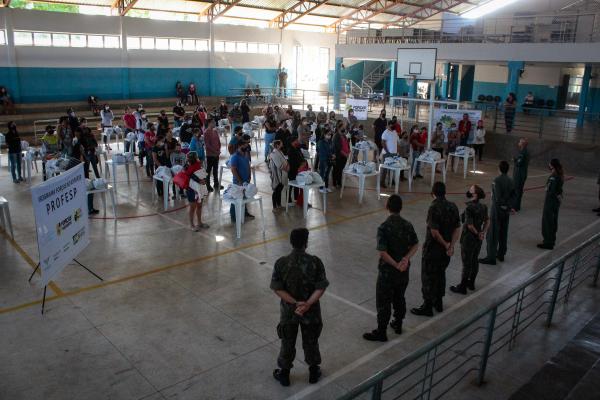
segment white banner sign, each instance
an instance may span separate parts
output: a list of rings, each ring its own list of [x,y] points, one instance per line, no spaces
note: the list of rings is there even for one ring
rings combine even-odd
[[[481,110],[467,110],[445,109],[434,109],[434,120],[433,118],[434,125],[431,129],[435,130],[435,126],[438,122],[442,122],[445,133],[449,129],[452,123],[455,123],[457,128],[460,122],[463,118],[464,114],[467,114],[471,123],[471,130],[469,134],[469,144],[474,137],[474,132],[477,126],[477,122],[482,119],[482,114]]]
[[[73,168],[32,188],[31,189],[36,228],[42,279],[42,285],[46,285],[89,244],[89,228],[86,187],[83,163]]]
[[[344,116],[347,117],[349,109],[352,109],[356,118],[361,121],[367,120],[368,114],[369,99],[357,99],[347,98],[344,112]]]

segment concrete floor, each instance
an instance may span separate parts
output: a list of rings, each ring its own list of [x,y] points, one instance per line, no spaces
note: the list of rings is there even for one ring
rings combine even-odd
[[[220,228],[217,224],[218,203],[215,194],[210,196],[203,212],[211,229],[196,233],[189,230],[184,200],[177,200],[167,214],[162,212],[162,202],[152,200],[152,184],[144,177],[140,186],[120,181],[117,198],[119,218],[116,222],[110,214],[90,220],[92,243],[78,259],[105,279],[102,283],[76,265],[68,266],[49,289],[45,316],[40,315],[42,287],[26,281],[37,261],[37,246],[28,184],[12,185],[5,163],[0,171],[0,194],[10,201],[16,241],[0,235],[0,399],[289,399],[332,399],[432,339],[599,230],[600,219],[589,211],[598,205],[596,179],[571,176],[565,186],[565,201],[560,213],[559,244],[553,252],[542,252],[534,246],[541,240],[541,208],[547,171],[531,169],[522,212],[511,218],[509,250],[505,263],[481,267],[476,293],[466,297],[449,293],[445,299],[447,310],[431,319],[408,316],[402,337],[389,330],[390,342],[383,344],[365,342],[360,335],[375,326],[375,281],[377,272],[376,227],[386,218],[385,197],[377,201],[372,178],[362,206],[357,203],[356,189],[348,189],[340,201],[337,191],[328,196],[328,212],[324,216],[320,196],[313,197],[307,221],[298,207],[277,215],[271,212],[269,175],[263,164],[257,173],[260,191],[264,194],[266,235],[261,232],[259,219],[245,223],[241,240],[235,240],[235,230],[226,215]],[[290,229],[301,226],[310,228],[309,252],[323,258],[331,285],[322,301],[325,325],[321,339],[324,379],[317,385],[309,385],[300,340],[291,388],[283,388],[271,378],[279,346],[275,329],[278,319],[278,300],[268,287],[274,260],[290,251],[288,237]],[[563,310],[556,329],[549,334],[534,328],[549,344],[536,353],[525,343],[490,368],[492,397],[484,389],[467,387],[456,398],[507,398],[518,384],[505,388],[497,382],[529,379],[550,355],[548,348],[559,350],[581,326],[576,325],[600,305],[599,292],[586,288],[574,296],[581,303],[571,313]],[[416,181],[410,194],[404,182],[400,190],[406,204],[402,214],[414,224],[421,243],[424,239],[426,210],[430,202],[428,179]],[[498,161],[484,160],[477,173],[463,180],[462,173],[448,175],[449,198],[462,207],[468,185],[478,183],[488,190]],[[409,307],[420,305],[420,254],[415,255],[406,301]],[[449,285],[458,282],[461,268],[460,257],[454,256],[447,272]],[[518,367],[530,353],[533,358],[522,371]],[[251,213],[259,215],[257,207],[251,205]],[[35,175],[33,184],[41,181],[40,175]],[[513,368],[504,370],[503,361]]]

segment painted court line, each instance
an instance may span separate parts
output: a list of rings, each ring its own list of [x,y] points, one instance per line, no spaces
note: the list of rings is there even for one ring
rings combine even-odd
[[[325,386],[332,383],[337,379],[366,363],[408,338],[420,332],[441,318],[444,314],[438,314],[421,324],[407,334],[397,338],[382,345],[375,350],[363,356],[323,379],[313,386],[308,387],[289,397],[285,400],[300,400],[319,390]],[[450,311],[457,309],[502,283],[505,277],[501,277],[480,290],[479,290],[455,304],[445,311],[445,316]],[[530,267],[537,261],[550,253],[544,252],[513,270],[511,274],[517,274]],[[557,247],[565,244],[589,229],[599,224],[599,219],[576,232],[564,240],[559,243]],[[373,370],[373,375],[377,372]]]

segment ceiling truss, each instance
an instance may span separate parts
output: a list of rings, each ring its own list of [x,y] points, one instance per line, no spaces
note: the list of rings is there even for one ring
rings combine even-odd
[[[401,17],[384,25],[382,29],[393,27],[404,27],[404,28],[412,26],[420,22],[437,14],[451,10],[453,8],[462,4],[474,4],[466,0],[433,0],[432,2],[411,13]]]
[[[214,21],[225,14],[228,11],[242,1],[240,0],[216,0],[206,9],[200,14],[209,18],[207,19]]]
[[[270,26],[282,29],[295,22],[299,19],[315,10],[328,2],[328,0],[315,1],[311,0],[301,0],[293,5],[278,16],[270,21]]]
[[[124,16],[134,7],[138,0],[115,0],[112,4],[112,8],[120,10],[119,11],[120,16]]]

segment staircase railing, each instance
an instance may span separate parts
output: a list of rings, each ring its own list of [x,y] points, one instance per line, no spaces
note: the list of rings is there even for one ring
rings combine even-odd
[[[362,83],[362,87],[368,89],[369,93],[373,93],[373,87],[383,79],[390,69],[388,63],[382,63],[367,74],[363,78]]]

